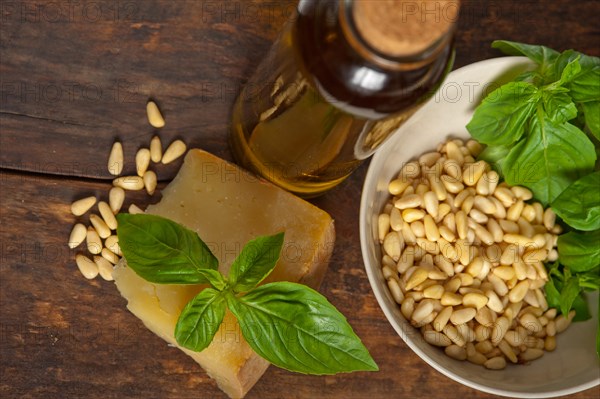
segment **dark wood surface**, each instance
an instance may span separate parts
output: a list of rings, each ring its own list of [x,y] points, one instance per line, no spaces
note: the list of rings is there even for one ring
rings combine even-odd
[[[270,46],[296,1],[105,0],[69,2],[3,0],[0,4],[0,218],[0,398],[213,398],[225,396],[193,361],[149,332],[128,311],[113,284],[101,280],[87,281],[79,273],[74,262],[74,252],[65,246],[74,218],[69,211],[70,201],[92,193],[105,199],[109,184],[105,166],[108,149],[116,137],[124,142],[127,159],[148,142],[153,132],[145,117],[145,103],[149,97],[156,98],[168,122],[160,134],[165,143],[177,138],[231,160],[226,141],[231,108],[237,92]],[[394,332],[379,308],[366,278],[359,247],[358,210],[362,183],[368,166],[364,164],[349,180],[314,202],[335,217],[338,236],[335,252],[321,291],[345,314],[382,369],[377,373],[358,373],[328,377],[302,376],[271,367],[247,397],[252,398],[390,398],[486,398],[491,396],[465,387],[438,373],[417,357]],[[458,34],[456,67],[500,54],[490,48],[491,41],[499,38],[542,44],[561,50],[571,48],[599,56],[599,1],[561,1],[464,1]],[[572,398],[600,398],[599,387],[571,396]],[[160,177],[166,181],[175,174],[178,164],[161,170]],[[139,193],[127,198],[142,204],[154,201]]]

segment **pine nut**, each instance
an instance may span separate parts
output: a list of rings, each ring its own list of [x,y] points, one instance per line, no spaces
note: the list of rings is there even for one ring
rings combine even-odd
[[[505,234],[518,234],[519,232],[519,227],[517,223],[504,219],[499,219],[498,222],[500,225]]]
[[[437,331],[433,330],[431,331],[427,331],[423,334],[425,341],[432,345],[442,347],[447,347],[451,345],[452,341],[445,335]]]
[[[406,180],[410,178],[412,179],[416,178],[420,176],[421,170],[419,163],[415,161],[411,162],[409,162],[405,164],[404,165],[401,169],[398,177],[401,179]]]
[[[420,221],[418,220],[410,224],[411,229],[416,237],[419,238],[424,238],[425,236],[425,231],[424,224]]]
[[[113,281],[112,273],[113,269],[113,265],[107,260],[101,256],[94,256],[94,261],[97,266],[100,276],[106,281]]]
[[[157,105],[154,101],[149,101],[146,105],[147,117],[150,125],[156,128],[161,128],[165,126],[165,121]]]
[[[432,216],[428,215],[427,214],[424,218],[424,222],[425,232],[427,239],[431,241],[437,241],[440,237],[440,233],[436,224]]]
[[[494,370],[500,370],[505,368],[506,367],[506,363],[505,358],[501,356],[496,356],[498,357],[493,357],[489,359],[488,359],[484,362],[484,366],[489,369]]]
[[[150,161],[151,156],[150,154],[150,150],[146,148],[140,148],[136,154],[135,158],[136,168],[138,176],[144,176],[144,174],[148,168]]]
[[[467,343],[467,352],[469,355],[469,351],[475,352],[475,349],[474,344],[471,343],[475,341],[475,332],[470,328],[468,324],[464,323],[460,324],[456,324],[456,328],[460,335],[462,335]]]
[[[96,202],[96,197],[92,196],[84,198],[83,198],[72,203],[71,206],[71,210],[72,214],[76,216],[80,216],[86,213]]]
[[[426,280],[428,276],[428,271],[421,267],[417,267],[408,280],[407,280],[405,289],[408,291],[412,289]]]
[[[484,307],[487,303],[488,302],[488,298],[484,295],[479,293],[467,293],[463,298],[462,302],[464,306],[468,307],[472,307],[478,310]]]
[[[466,166],[463,171],[463,179],[464,183],[468,186],[475,186],[485,171],[486,167],[486,163],[483,161],[479,161],[472,164]]]
[[[527,237],[531,237],[535,235],[535,230],[531,224],[523,217],[521,215],[517,221],[517,225],[519,226],[520,234],[525,236]]]
[[[138,176],[123,176],[125,177],[120,177],[113,180],[113,185],[121,188],[125,190],[130,190],[135,191],[144,189],[144,183],[142,178]]]
[[[466,214],[462,211],[457,211],[454,217],[456,224],[456,229],[459,237],[464,240],[467,236],[468,228],[468,223]]]
[[[515,186],[511,187],[511,190],[518,199],[525,201],[529,200],[533,198],[533,196],[532,192],[528,189],[524,187],[520,186]]]
[[[392,230],[397,231],[401,231],[402,227],[404,223],[403,219],[402,219],[400,211],[396,208],[392,207],[389,214],[389,223]]]
[[[461,265],[466,266],[470,263],[471,259],[470,253],[469,244],[466,240],[460,239],[456,241],[456,246],[455,246],[457,254],[459,257],[459,261]]]
[[[515,271],[513,267],[511,266],[500,266],[498,267],[497,267],[492,270],[495,275],[502,279],[506,281],[510,280],[515,277]]]
[[[556,348],[556,337],[554,336],[547,336],[544,341],[544,349],[547,351],[551,352],[555,350]]]
[[[508,244],[510,245],[507,245],[502,253],[500,260],[500,264],[503,265],[510,265],[520,261],[520,259],[517,245],[513,244]]]
[[[414,299],[410,297],[406,297],[403,302],[402,300],[401,307],[401,312],[406,319],[410,320],[414,311],[414,307],[415,303]]]
[[[98,215],[94,214],[93,214],[91,215],[90,216],[90,221],[101,238],[106,238],[110,236],[111,234],[111,230],[106,224]]]
[[[545,227],[549,230],[553,229],[555,225],[556,218],[556,214],[555,213],[551,208],[547,208],[544,212],[543,217],[543,223]]]
[[[423,290],[423,293],[425,298],[436,299],[441,299],[442,296],[444,292],[444,287],[438,284],[436,284],[428,287]]]
[[[475,224],[475,229],[474,227],[475,235],[486,245],[491,245],[494,243],[494,239],[492,235],[489,231],[479,224]]]
[[[122,188],[118,187],[112,187],[109,192],[109,202],[111,210],[115,214],[119,212],[121,208],[124,201],[125,196],[125,192]]]
[[[446,355],[454,359],[462,361],[466,360],[467,358],[466,350],[458,345],[453,344],[448,346],[447,346],[444,351]]]
[[[399,209],[403,210],[404,209],[412,208],[416,208],[421,206],[422,202],[421,196],[417,194],[408,194],[410,195],[406,195],[395,201],[394,206]]]
[[[488,222],[489,218],[482,212],[477,209],[474,208],[470,210],[469,215],[474,221],[480,224],[483,224]]]
[[[408,268],[412,267],[414,263],[414,251],[413,247],[407,247],[402,254],[402,255],[398,261],[397,265],[397,269],[398,273],[405,273]]]
[[[522,362],[526,362],[535,360],[543,356],[544,352],[542,349],[532,348],[528,348],[528,349],[521,353],[520,352],[519,358]]]
[[[185,144],[182,140],[176,140],[171,143],[164,153],[161,162],[163,164],[168,164],[172,162],[181,156],[186,152],[187,148]]]
[[[452,141],[451,141],[446,144],[446,153],[449,159],[454,160],[458,165],[462,165],[464,162],[464,156],[460,149],[458,145]]]
[[[400,287],[395,279],[389,279],[387,282],[388,287],[393,298],[396,302],[396,303],[401,304],[404,299],[404,296],[400,288]]]
[[[103,248],[100,253],[102,256],[104,258],[111,263],[114,264],[119,263],[117,262],[121,259],[118,256],[107,248]]]
[[[480,153],[482,151],[482,147],[480,143],[475,140],[468,140],[466,144],[466,146],[472,155],[473,157],[477,157]]]
[[[410,186],[412,181],[408,180],[396,179],[392,181],[391,181],[388,186],[388,190],[390,194],[396,196],[402,194],[406,188]]]
[[[388,280],[392,278],[393,278],[394,274],[395,274],[393,270],[388,266],[384,266],[383,268],[382,266],[382,273],[385,279]]]
[[[82,223],[78,223],[74,225],[72,230],[70,234],[68,244],[69,248],[73,249],[77,247],[86,239],[87,231],[86,227]]]
[[[447,191],[454,194],[458,193],[464,189],[464,185],[462,184],[460,180],[455,179],[450,176],[446,175],[442,175],[440,179],[443,185]]]
[[[434,329],[437,331],[441,331],[444,329],[448,322],[452,313],[452,308],[453,307],[449,306],[448,307],[444,307],[442,311],[440,311],[434,320],[432,324]]]
[[[456,238],[455,234],[447,227],[445,226],[440,226],[438,229],[442,238],[447,241],[454,241]]]
[[[101,252],[102,248],[102,242],[98,234],[94,228],[90,227],[89,227],[87,231],[86,240],[87,247],[89,252],[93,254],[98,254]]]
[[[128,213],[133,214],[139,214],[144,213],[144,210],[143,210],[136,205],[131,203],[128,209]]]
[[[118,243],[118,237],[115,235],[110,235],[105,241],[105,247],[112,251],[114,253],[122,257],[122,253],[120,247]]]
[[[515,303],[522,301],[526,294],[530,284],[528,280],[523,280],[516,284],[510,291],[508,295],[509,299],[510,302]]]
[[[476,185],[475,188],[477,194],[482,195],[488,195],[490,192],[490,188],[489,183],[487,179],[487,175],[485,173],[479,180]]]
[[[513,192],[509,189],[505,187],[497,187],[493,195],[499,200],[504,203],[511,204],[515,203],[516,202],[516,198]]]
[[[532,238],[527,237],[519,234],[514,234],[506,233],[503,238],[504,242],[506,242],[510,244],[515,244],[520,248],[534,247],[535,243]]]
[[[484,213],[489,215],[494,213],[496,210],[496,206],[492,201],[485,197],[480,195],[478,195],[474,197],[474,207]]]
[[[505,209],[503,204],[496,198],[491,196],[487,198],[492,202],[493,202],[496,208],[496,210],[492,216],[493,216],[498,220],[503,220],[506,216],[506,209]]]
[[[507,341],[503,339],[498,345],[498,347],[505,356],[513,363],[517,363],[518,360],[516,355]]]
[[[378,216],[378,235],[380,243],[383,243],[384,240],[389,231],[390,225],[390,217],[387,213],[383,213]]]
[[[434,306],[432,300],[428,299],[424,299],[416,305],[411,317],[411,318],[416,324],[432,314]]]
[[[500,299],[495,291],[491,290],[487,290],[485,293],[488,299],[487,306],[488,307],[492,310],[498,313],[499,313],[503,312],[504,308],[503,302]]]
[[[479,365],[483,365],[485,364],[487,360],[486,356],[478,352],[475,352],[473,355],[469,356],[467,356],[467,360],[472,363],[475,364]]]
[[[411,208],[412,209],[404,209],[402,212],[402,217],[405,222],[410,223],[414,222],[414,221],[422,219],[425,215],[425,213],[423,210]]]
[[[150,157],[153,162],[157,163],[161,161],[162,157],[162,144],[159,136],[155,136],[151,139],[150,146]]]
[[[530,223],[534,221],[536,216],[536,212],[533,206],[529,204],[526,204],[522,212],[522,217]]]
[[[436,162],[441,156],[442,155],[438,152],[430,152],[424,154],[420,156],[419,160],[419,164],[428,166],[429,167],[433,166]]]
[[[510,324],[509,320],[503,316],[497,319],[492,328],[492,334],[490,339],[492,344],[496,345],[500,343],[504,336],[507,332],[509,328]]]
[[[484,326],[490,326],[494,322],[496,317],[489,307],[485,306],[478,310],[476,315],[475,318],[477,322]]]
[[[432,190],[436,195],[439,201],[444,201],[447,197],[447,191],[444,185],[437,177],[429,177],[430,186]]]
[[[571,310],[566,318],[564,315],[560,315],[555,319],[555,323],[556,333],[561,333],[566,330],[566,329],[570,324],[575,314],[575,310]]]
[[[404,238],[405,243],[412,245],[416,244],[416,238],[417,238],[413,232],[409,223],[403,223],[402,230],[401,228],[401,233],[399,232]]]
[[[122,144],[119,141],[114,142],[109,155],[107,167],[110,174],[117,176],[121,174],[123,169],[124,164],[124,160]]]
[[[444,306],[456,306],[462,304],[462,296],[459,295],[452,292],[445,291],[440,300],[440,303]]]
[[[91,259],[86,256],[82,254],[77,254],[75,259],[78,267],[82,275],[87,279],[93,279],[97,276],[99,272],[98,267]]]
[[[116,230],[118,223],[109,205],[103,201],[98,202],[98,209],[103,220],[110,230]]]
[[[157,184],[157,176],[155,172],[151,170],[148,170],[144,173],[143,178],[144,185],[146,189],[146,190],[149,195],[153,195],[155,191]]]
[[[439,203],[438,199],[436,195],[433,191],[429,191],[425,193],[423,197],[423,201],[425,208],[430,215],[434,218],[438,217],[439,207]]]
[[[520,200],[511,205],[507,211],[507,219],[516,222],[519,218],[524,207],[524,201]]]
[[[397,232],[393,231],[387,234],[384,239],[383,244],[384,251],[395,261],[398,261],[402,252],[404,245],[403,239],[401,234]]]
[[[460,334],[456,327],[451,324],[446,324],[446,325],[443,329],[443,333],[455,344],[461,347],[463,347],[466,345],[466,341],[464,337]]]

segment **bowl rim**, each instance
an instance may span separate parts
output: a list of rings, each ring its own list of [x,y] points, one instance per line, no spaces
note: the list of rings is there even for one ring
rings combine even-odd
[[[385,288],[375,273],[375,267],[380,265],[372,265],[369,258],[369,252],[370,232],[367,232],[366,220],[369,210],[368,198],[369,194],[367,184],[377,178],[377,168],[387,155],[383,148],[389,146],[395,139],[390,139],[374,154],[367,171],[362,189],[359,213],[359,227],[361,250],[364,265],[371,288],[381,309],[388,321],[400,337],[410,348],[415,353],[430,366],[442,374],[457,382],[476,390],[501,396],[524,398],[546,398],[572,394],[600,385],[600,378],[570,387],[551,391],[537,393],[495,388],[467,379],[440,365],[436,361],[423,351],[419,347],[413,340],[409,338],[391,310],[385,304],[384,294]],[[520,64],[530,62],[526,57],[508,56],[479,61],[459,68],[451,72],[446,79],[450,79],[454,73],[467,73],[472,70],[488,67],[492,65],[499,64],[508,68]],[[412,118],[416,120],[422,113],[426,113],[428,107],[426,103]],[[403,129],[408,123],[397,130]]]

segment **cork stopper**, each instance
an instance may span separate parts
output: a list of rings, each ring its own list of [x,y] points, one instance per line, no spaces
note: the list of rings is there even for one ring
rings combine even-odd
[[[365,42],[379,52],[392,57],[412,56],[424,51],[450,31],[457,20],[460,4],[458,0],[353,0],[352,15],[357,30]]]

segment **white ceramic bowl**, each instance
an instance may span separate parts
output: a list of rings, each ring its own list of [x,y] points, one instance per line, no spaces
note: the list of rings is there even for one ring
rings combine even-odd
[[[595,337],[597,325],[598,296],[594,295],[591,301],[592,320],[572,324],[568,330],[558,336],[556,350],[527,365],[510,365],[504,370],[494,371],[466,362],[457,361],[446,356],[443,351],[426,343],[417,330],[410,325],[402,315],[389,292],[381,271],[381,252],[377,238],[377,217],[388,197],[387,186],[404,163],[414,159],[424,152],[435,150],[436,146],[450,137],[469,138],[465,126],[471,118],[474,109],[484,95],[533,65],[524,57],[504,57],[475,63],[452,72],[436,95],[404,125],[383,145],[372,159],[365,181],[361,200],[360,217],[360,235],[363,258],[371,285],[379,304],[389,321],[400,336],[413,351],[438,371],[460,383],[479,390],[499,395],[524,398],[542,398],[570,394],[596,386],[600,383],[600,363],[595,352]]]

